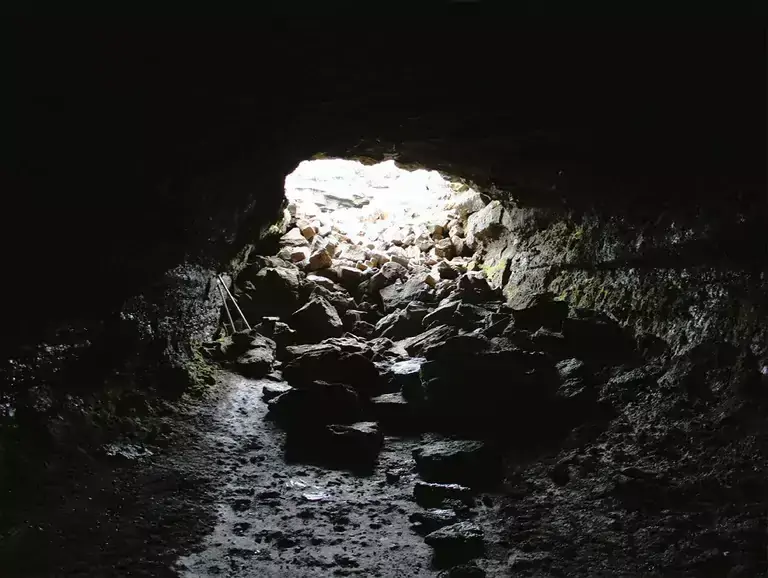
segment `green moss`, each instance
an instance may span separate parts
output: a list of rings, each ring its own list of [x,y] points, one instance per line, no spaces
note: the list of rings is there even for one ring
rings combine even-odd
[[[196,397],[207,391],[208,386],[215,384],[214,367],[209,364],[204,357],[199,345],[193,345],[192,359],[185,364],[185,369],[189,377],[189,385],[188,393],[192,396]]]
[[[502,259],[494,265],[488,265],[482,264],[481,269],[485,274],[486,278],[490,279],[502,273],[503,273],[507,263],[507,259]]]

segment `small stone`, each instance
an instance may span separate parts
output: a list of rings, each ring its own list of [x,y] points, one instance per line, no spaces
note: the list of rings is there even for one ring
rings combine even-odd
[[[454,524],[458,521],[457,516],[455,511],[450,509],[428,509],[423,512],[415,512],[408,518],[414,525],[414,531],[423,534],[428,534],[446,526]]]
[[[438,241],[435,244],[434,250],[435,250],[436,257],[449,260],[455,256],[455,248],[450,238],[446,238]]]
[[[485,547],[482,529],[476,524],[469,522],[459,522],[439,529],[425,536],[425,542],[434,548],[437,556],[456,559],[469,559],[483,554]]]
[[[460,273],[459,271],[446,261],[442,261],[437,264],[437,269],[440,279],[455,279],[459,277]]]
[[[311,271],[328,268],[332,266],[333,262],[331,257],[325,249],[320,250],[316,251],[310,256],[309,261],[308,269]]]
[[[283,383],[271,383],[263,386],[262,391],[262,399],[266,402],[292,389],[290,385]]]
[[[309,244],[306,238],[302,234],[300,228],[293,228],[280,238],[280,245],[284,247],[289,246],[293,247],[302,246],[308,246]]]
[[[304,219],[298,219],[296,225],[296,226],[300,231],[303,237],[309,241],[311,241],[316,234],[316,230],[310,222]]]
[[[414,245],[422,252],[427,252],[434,247],[435,243],[433,239],[429,235],[425,233],[416,237]]]
[[[472,490],[468,487],[457,484],[445,484],[422,482],[417,482],[414,488],[414,497],[417,503],[422,506],[427,508],[432,507],[439,507],[447,500],[457,500],[469,504],[474,502]]]

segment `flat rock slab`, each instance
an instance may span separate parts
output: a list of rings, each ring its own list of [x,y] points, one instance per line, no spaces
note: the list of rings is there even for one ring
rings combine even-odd
[[[283,383],[272,383],[266,384],[262,387],[262,399],[268,402],[268,401],[277,397],[282,394],[287,392],[293,389],[290,385]]]
[[[474,504],[474,493],[471,488],[457,484],[444,484],[424,482],[417,482],[414,487],[414,497],[416,502],[423,507],[428,508],[440,507],[444,505],[446,501],[458,501],[468,505]]]
[[[485,544],[482,529],[476,524],[465,521],[443,527],[425,536],[425,542],[434,548],[436,559],[448,559],[452,561],[466,560],[483,555],[485,548]]]
[[[419,534],[429,534],[443,527],[457,523],[458,519],[455,511],[451,509],[440,509],[435,508],[420,512],[416,512],[408,518],[412,523],[412,529]]]
[[[500,455],[483,442],[470,440],[448,440],[436,442],[414,449],[413,454],[418,472],[425,480],[433,482],[457,482],[469,485],[489,484],[498,480],[501,473],[501,462]]]

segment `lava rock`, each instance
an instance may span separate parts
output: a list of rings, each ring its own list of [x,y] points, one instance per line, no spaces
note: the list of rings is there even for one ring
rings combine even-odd
[[[384,439],[377,422],[358,422],[350,425],[336,424],[327,426],[323,438],[326,451],[332,462],[343,465],[356,466],[369,466],[375,463],[383,445]]]
[[[299,228],[293,228],[281,237],[279,242],[282,247],[309,247],[309,242],[304,236]]]
[[[495,200],[467,218],[466,233],[466,240],[468,245],[474,249],[478,242],[488,239],[496,238],[503,232],[504,228],[503,224],[504,209],[499,201]]]
[[[443,527],[425,536],[425,542],[435,550],[436,557],[440,559],[461,560],[467,560],[482,555],[486,549],[482,529],[476,524],[465,521]]]
[[[398,340],[421,333],[422,321],[429,311],[428,307],[425,304],[418,301],[410,301],[404,309],[391,313],[380,319],[376,325],[376,333],[378,336]]]
[[[312,271],[329,268],[334,264],[331,256],[325,248],[314,251],[311,255],[310,254],[307,270]]]
[[[369,395],[377,393],[380,388],[380,377],[379,372],[374,363],[367,357],[360,353],[344,353],[340,347],[329,344],[323,344],[331,346],[310,351],[298,356],[286,364],[283,368],[283,375],[288,382],[296,387],[303,388],[318,380],[345,384]]]
[[[283,383],[271,383],[265,384],[262,388],[262,399],[267,402],[277,397],[282,394],[287,392],[293,389],[290,385]]]
[[[455,256],[455,248],[450,238],[445,238],[436,242],[434,247],[435,253],[438,258],[450,260]]]
[[[437,268],[438,274],[441,279],[457,279],[460,275],[460,271],[456,268],[452,266],[449,262],[445,261],[438,262]]]
[[[496,297],[496,293],[489,285],[483,273],[474,271],[470,271],[460,276],[457,283],[457,298],[468,303],[481,303],[492,300]]]
[[[341,336],[343,329],[343,325],[335,308],[325,298],[315,296],[308,303],[293,313],[291,319],[292,325],[297,329],[299,339],[304,342],[317,342],[329,337]]]
[[[281,317],[289,315],[299,305],[299,293],[301,286],[300,274],[298,270],[286,267],[267,267],[260,270],[253,276],[243,281],[236,293],[239,305],[248,319],[259,319],[265,315],[277,315]]]
[[[409,403],[401,393],[388,393],[375,397],[371,399],[371,413],[382,426],[391,431],[410,431],[417,423],[418,413],[413,404]]]
[[[452,203],[452,208],[462,219],[466,219],[471,214],[481,210],[485,207],[485,202],[480,193],[473,191],[468,191],[453,198]]]
[[[470,485],[493,483],[497,481],[501,475],[501,458],[498,452],[491,448],[485,443],[480,441],[458,440],[437,441],[413,450],[413,456],[416,462],[416,470],[426,481],[437,482],[457,482]]]
[[[443,527],[451,525],[459,521],[455,511],[451,509],[438,509],[428,509],[423,512],[415,512],[409,517],[409,521],[413,523],[412,528],[415,532],[423,535],[431,533]]]
[[[427,508],[440,507],[447,501],[455,500],[468,505],[474,504],[474,494],[471,488],[457,484],[446,484],[423,482],[419,481],[414,485],[414,497],[416,502],[421,506]]]
[[[606,315],[594,311],[580,309],[573,312],[578,316],[565,319],[562,323],[562,330],[571,352],[578,357],[595,363],[612,364],[630,360],[637,357],[635,341],[617,322]]]
[[[257,347],[249,350],[236,359],[235,366],[237,371],[246,377],[253,378],[260,378],[265,376],[272,370],[272,366],[275,360],[275,344],[270,340],[271,345]]]
[[[350,387],[341,384],[316,381],[306,389],[292,389],[274,398],[268,402],[269,416],[283,426],[292,429],[310,429],[314,426],[332,424],[353,423],[359,421],[362,414],[360,400],[357,393]]]
[[[443,325],[437,325],[415,336],[401,340],[397,343],[406,350],[409,355],[415,356],[421,354],[424,349],[432,345],[441,343],[458,332],[456,328]]]
[[[407,396],[407,392],[415,388],[421,388],[420,370],[421,366],[426,360],[423,358],[412,358],[394,363],[388,370],[386,374],[394,390],[403,392]]]
[[[375,333],[375,326],[365,321],[356,321],[350,331],[350,332],[356,335],[366,338],[371,338]]]
[[[310,251],[308,247],[293,247],[289,246],[281,249],[277,256],[292,263],[300,263],[310,258]]]
[[[434,281],[428,273],[418,273],[411,276],[405,283],[399,284],[391,284],[383,288],[379,292],[385,312],[391,312],[397,309],[405,306],[412,301],[419,301],[428,302],[432,300],[433,294],[429,281],[431,279]]]
[[[520,299],[512,309],[512,313],[516,328],[535,331],[542,327],[556,331],[560,331],[568,314],[568,304],[564,301],[555,301],[551,293],[543,292],[541,293],[534,293]]]
[[[369,280],[361,283],[361,293],[375,294],[381,290],[393,284],[398,280],[407,277],[408,273],[408,269],[397,263],[393,262],[388,262],[383,265],[378,272],[373,275]]]
[[[434,310],[425,316],[422,321],[422,326],[427,329],[435,325],[448,325],[453,317],[460,303],[459,301],[454,301],[442,304],[441,304]]]
[[[588,369],[583,361],[575,358],[571,358],[562,360],[556,364],[556,368],[560,377],[562,380],[575,379],[583,379],[588,377],[589,375]]]

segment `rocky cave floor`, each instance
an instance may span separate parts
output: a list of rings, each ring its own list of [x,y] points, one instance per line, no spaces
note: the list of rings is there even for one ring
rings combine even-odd
[[[537,293],[512,310],[473,265],[473,251],[500,226],[505,214],[498,205],[469,194],[456,204],[453,219],[421,231],[385,230],[370,248],[294,208],[273,256],[252,256],[234,283],[234,293],[252,327],[204,344],[205,356],[218,366],[216,386],[185,415],[174,417],[175,442],[132,460],[94,461],[44,492],[52,497],[9,536],[2,557],[16,556],[17,576],[453,576],[706,576],[753,577],[768,572],[767,383],[751,353],[724,343],[702,343],[673,354],[662,340],[649,335],[630,335],[611,318]]]

